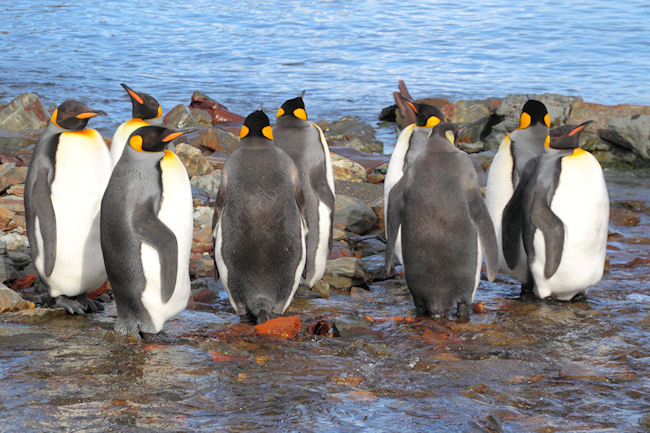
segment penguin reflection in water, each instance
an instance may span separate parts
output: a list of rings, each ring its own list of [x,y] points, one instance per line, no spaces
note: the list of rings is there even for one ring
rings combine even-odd
[[[186,171],[180,159],[171,151],[166,149],[168,143],[182,134],[159,126],[146,126],[136,129],[131,135],[121,157],[114,169],[102,201],[101,214],[101,243],[106,269],[115,299],[118,317],[115,327],[116,331],[126,334],[139,333],[157,333],[162,329],[164,322],[186,308],[190,293],[189,260],[192,240],[193,216],[191,189]]]
[[[408,169],[391,190],[388,211],[388,237],[385,264],[387,274],[390,269],[399,226],[401,223],[402,250],[405,278],[415,304],[418,316],[428,314],[435,318],[446,315],[453,307],[457,307],[457,316],[465,320],[469,317],[471,304],[479,281],[482,261],[481,246],[486,256],[488,280],[493,281],[498,267],[498,252],[493,225],[480,193],[477,175],[469,156],[453,146],[459,128],[455,124],[441,123],[432,128],[426,149]]]
[[[102,111],[92,110],[81,102],[69,100],[64,102],[55,110],[47,127],[37,142],[28,171],[24,195],[27,233],[31,249],[31,256],[40,280],[52,297],[56,298],[56,304],[71,313],[83,314],[101,309],[101,304],[88,299],[86,293],[99,287],[107,279],[100,248],[99,215],[101,199],[111,172],[109,151],[100,134],[95,129],[85,129],[90,118],[107,114]]]
[[[221,184],[217,195],[213,222],[214,252],[217,275],[227,292],[232,306],[238,314],[254,322],[260,323],[283,313],[290,303],[301,280],[306,258],[305,236],[306,232],[306,223],[304,219],[305,205],[297,167],[286,152],[274,145],[272,129],[265,113],[260,109],[247,116],[241,130],[241,146],[229,156],[223,168]]]
[[[601,167],[595,157],[578,147],[579,134],[590,121],[579,125],[567,125],[552,131],[550,138],[542,154],[528,163],[513,196],[503,211],[503,250],[506,262],[511,269],[523,265],[527,270],[527,279],[521,282],[526,286],[532,286],[536,296],[540,298],[552,297],[561,300],[570,300],[577,295],[583,295],[588,287],[598,282],[602,277],[605,260],[609,212],[609,198]],[[526,259],[521,263],[521,249],[522,240]]]

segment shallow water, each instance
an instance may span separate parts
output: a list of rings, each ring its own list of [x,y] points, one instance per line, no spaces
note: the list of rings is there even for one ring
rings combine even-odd
[[[91,123],[109,137],[116,126],[130,116],[130,103],[119,83],[123,82],[157,97],[166,112],[178,103],[188,104],[192,90],[201,90],[243,115],[255,110],[262,101],[272,114],[283,101],[306,89],[307,111],[312,119],[334,120],[344,115],[355,115],[367,122],[375,122],[382,107],[393,104],[392,95],[400,78],[406,81],[415,97],[440,96],[456,100],[502,96],[511,93],[557,93],[583,96],[587,101],[608,104],[626,103],[650,105],[650,4],[645,0],[612,1],[479,2],[475,4],[417,1],[266,1],[217,2],[198,0],[184,4],[172,1],[142,0],[131,6],[115,0],[96,2],[51,2],[40,0],[21,0],[0,4],[0,102],[7,102],[23,91],[37,92],[49,107],[73,97],[109,112],[109,118],[95,119]],[[385,141],[393,141],[392,128],[380,134]]]
[[[634,264],[634,259],[649,257],[649,171],[606,172],[612,201],[642,200],[646,208],[637,227],[610,226],[609,256],[612,270],[590,292],[586,301],[568,303],[523,301],[517,297],[518,287],[512,280],[482,281],[475,300],[483,302],[488,312],[472,315],[470,322],[418,320],[414,323],[370,323],[363,315],[379,318],[410,315],[415,312],[408,292],[401,279],[372,284],[369,290],[333,291],[327,300],[299,293],[285,314],[301,316],[304,328],[296,341],[255,336],[248,324],[238,331],[228,326],[239,323],[222,290],[214,302],[196,305],[165,326],[164,333],[144,344],[116,336],[111,330],[115,319],[115,304],[108,304],[105,312],[87,317],[69,316],[55,309],[0,315],[0,429],[4,432],[43,431],[164,431],[319,431],[596,432],[632,432],[648,430],[650,401],[650,270],[646,262]],[[313,336],[306,327],[321,318],[336,325],[339,337]],[[226,362],[213,361],[211,351],[234,357]],[[211,279],[203,279],[213,290],[218,288]]]

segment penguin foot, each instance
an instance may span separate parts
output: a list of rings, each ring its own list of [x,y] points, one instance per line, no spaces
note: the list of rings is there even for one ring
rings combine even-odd
[[[585,293],[577,293],[572,299],[571,297],[571,302],[583,302],[587,301],[587,297]]]
[[[470,307],[467,303],[463,302],[459,302],[457,306],[457,310],[456,315],[459,320],[463,322],[468,322],[470,317]]]
[[[103,307],[100,302],[88,298],[86,294],[82,294],[74,297],[69,297],[62,295],[55,298],[55,306],[64,308],[69,314],[74,314],[85,315],[98,312],[103,311]]]

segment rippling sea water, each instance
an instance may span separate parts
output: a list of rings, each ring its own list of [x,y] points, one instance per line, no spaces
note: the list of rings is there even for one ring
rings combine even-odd
[[[189,103],[191,92],[199,89],[243,115],[263,104],[272,113],[283,101],[307,89],[306,105],[311,118],[332,120],[348,113],[368,122],[375,122],[381,108],[391,103],[398,78],[406,81],[415,97],[441,96],[453,99],[481,98],[512,93],[550,92],[581,95],[588,101],[609,104],[625,103],[650,104],[650,5],[646,0],[619,2],[594,1],[498,2],[485,1],[472,5],[433,1],[262,1],[218,2],[203,0],[188,2],[142,0],[132,4],[119,1],[75,1],[53,2],[34,0],[0,4],[0,102],[6,103],[21,92],[36,91],[49,107],[74,97],[109,112],[109,117],[93,123],[106,134],[129,115],[130,104],[119,83],[123,81],[158,98],[166,112],[179,103]]]

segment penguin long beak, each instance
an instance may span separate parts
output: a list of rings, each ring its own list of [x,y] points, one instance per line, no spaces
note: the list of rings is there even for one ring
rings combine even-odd
[[[584,128],[595,121],[592,120],[588,120],[579,125],[571,131],[571,132],[567,135],[572,136],[578,133],[584,129]]]
[[[121,83],[121,85],[128,93],[132,99],[133,99],[140,104],[144,104],[144,102],[142,98],[134,91],[130,88],[124,83]]]
[[[87,119],[100,115],[107,115],[107,113],[102,110],[92,110],[90,111],[81,113],[76,115],[75,117],[79,119]]]

